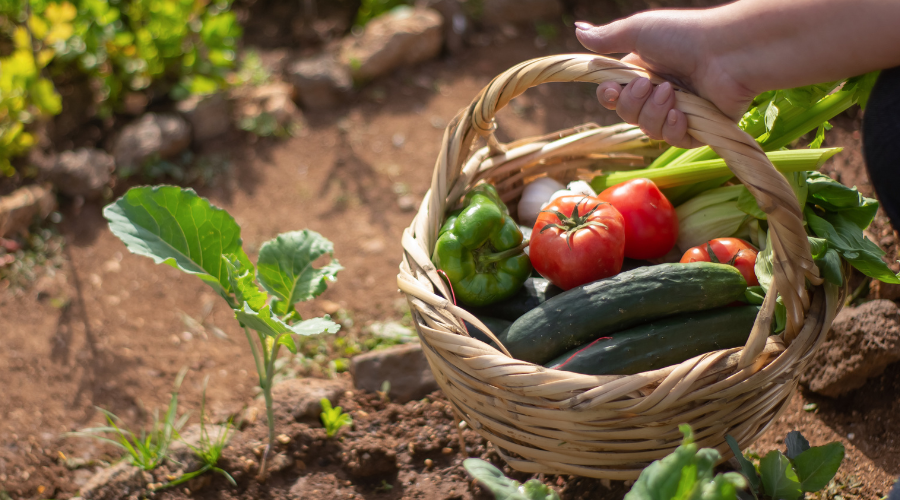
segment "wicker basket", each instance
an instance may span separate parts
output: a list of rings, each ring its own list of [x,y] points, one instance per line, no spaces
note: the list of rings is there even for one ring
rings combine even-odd
[[[650,143],[636,127],[624,125],[603,128],[592,125],[501,146],[493,134],[495,113],[528,88],[547,82],[617,82],[623,85],[638,76],[648,77],[655,85],[664,81],[640,68],[596,55],[572,54],[541,58],[519,64],[494,79],[446,128],[431,187],[411,225],[403,234],[404,254],[397,285],[407,295],[424,352],[443,392],[470,427],[495,445],[503,458],[516,470],[615,479],[634,479],[651,461],[663,458],[680,444],[679,424],[690,423],[701,446],[717,448],[725,457],[731,456],[723,437],[732,434],[743,448],[755,440],[788,404],[801,373],[828,332],[846,288],[824,284],[812,259],[797,199],[785,178],[774,168],[756,142],[707,101],[684,91],[676,92],[676,108],[687,114],[690,134],[716,151],[755,197],[767,215],[774,252],[774,280],[745,347],[711,352],[663,369],[626,376],[592,376],[553,370],[515,359],[467,335],[462,319],[490,333],[475,317],[449,300],[451,294],[430,259],[444,215],[472,185],[485,178],[494,183],[507,201],[515,199],[528,179],[553,170],[556,177],[575,178],[579,169],[623,160],[609,154]],[[777,289],[787,307],[787,328],[781,336],[769,336]],[[477,138],[484,138],[487,146],[471,152]]]

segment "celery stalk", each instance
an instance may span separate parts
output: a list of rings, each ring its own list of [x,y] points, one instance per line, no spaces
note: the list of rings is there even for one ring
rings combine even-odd
[[[659,188],[668,188],[708,181],[732,175],[723,159],[715,159],[686,163],[671,167],[652,169],[648,168],[636,170],[617,172],[612,172],[594,177],[591,182],[592,189],[599,192],[607,188],[637,178],[647,178],[653,181]],[[783,150],[766,153],[773,165],[782,173],[815,170],[819,168],[831,157],[843,148],[822,148],[817,149]]]

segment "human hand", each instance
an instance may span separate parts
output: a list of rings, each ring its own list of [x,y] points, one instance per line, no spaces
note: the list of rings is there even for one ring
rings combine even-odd
[[[639,13],[603,26],[594,26],[580,22],[576,23],[576,36],[587,49],[603,54],[628,52],[622,61],[640,66],[710,101],[734,121],[738,121],[759,91],[748,88],[737,80],[739,74],[722,54],[727,53],[728,43],[721,39],[721,32],[712,32],[723,24],[718,9],[704,10],[659,10]],[[699,147],[701,143],[687,134],[687,119],[681,111],[674,109],[675,97],[672,85],[666,82],[654,87],[647,78],[638,78],[623,87],[615,82],[605,82],[597,88],[598,99],[603,106],[618,113],[625,122],[638,125],[651,138],[664,140],[674,146],[684,148]]]

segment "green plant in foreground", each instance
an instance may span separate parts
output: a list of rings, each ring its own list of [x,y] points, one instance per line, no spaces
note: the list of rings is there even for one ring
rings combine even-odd
[[[196,446],[186,442],[178,433],[178,438],[187,446],[203,464],[198,470],[184,474],[163,486],[165,488],[181,484],[210,471],[223,475],[232,485],[237,486],[236,482],[230,474],[217,466],[223,450],[230,439],[233,430],[232,419],[228,420],[225,425],[215,436],[211,436],[205,424],[206,416],[205,410],[206,398],[206,390],[209,379],[208,375],[204,380],[200,411],[200,436]]]
[[[158,418],[158,411],[154,411],[154,421],[150,433],[142,431],[139,437],[132,432],[117,425],[116,421],[121,422],[120,418],[105,409],[98,408],[105,416],[108,426],[84,429],[78,432],[66,433],[70,436],[90,438],[111,444],[121,449],[127,454],[126,458],[134,465],[143,470],[151,470],[157,467],[167,456],[169,447],[173,439],[185,423],[189,415],[185,413],[180,418],[176,417],[178,402],[178,391],[186,373],[185,368],[177,375],[168,408],[163,421]],[[111,433],[114,438],[103,437]]]
[[[799,431],[790,431],[785,439],[786,451],[772,450],[759,460],[759,464],[755,465],[741,453],[737,443],[730,435],[726,437],[728,444],[741,466],[741,472],[748,480],[753,498],[769,498],[779,500],[796,500],[803,497],[805,492],[815,492],[825,488],[834,477],[845,455],[844,447],[839,441],[812,448]]]
[[[217,292],[231,308],[243,329],[250,345],[266,406],[269,435],[268,444],[260,464],[260,478],[265,477],[266,460],[275,440],[272,389],[279,350],[283,346],[293,353],[298,352],[293,335],[305,336],[337,332],[340,326],[326,317],[303,320],[295,308],[295,303],[312,299],[323,293],[342,267],[333,257],[333,244],[318,233],[307,230],[284,233],[261,245],[257,266],[253,264],[242,247],[240,227],[225,210],[215,207],[192,190],[171,186],[133,187],[120,199],[105,207],[103,212],[113,233],[122,240],[131,252],[151,258],[157,263],[164,263],[198,277]],[[320,258],[330,261],[318,269],[312,265]]]
[[[523,484],[507,477],[498,469],[489,463],[480,459],[468,458],[463,461],[463,466],[472,477],[480,482],[495,495],[498,500],[559,500],[559,496],[555,491],[538,480],[532,479]]]
[[[730,436],[725,437],[741,466],[741,473],[733,472],[714,474],[714,467],[722,457],[716,449],[697,447],[690,426],[684,424],[678,427],[684,435],[683,443],[666,457],[650,464],[640,475],[624,500],[732,500],[739,497],[744,500],[796,500],[802,497],[804,492],[814,492],[824,488],[835,475],[844,456],[843,444],[836,442],[812,448],[798,431],[790,432],[785,441],[787,448],[786,455],[775,449],[760,460],[757,467],[741,453],[735,440]],[[484,484],[499,500],[558,500],[558,494],[538,480],[532,479],[523,485],[504,476],[500,470],[483,460],[469,458],[462,463],[472,477]]]
[[[323,411],[320,415],[321,420],[326,430],[327,437],[333,437],[343,426],[352,424],[352,419],[350,415],[342,412],[342,407],[333,407],[327,398],[322,398],[320,404]]]

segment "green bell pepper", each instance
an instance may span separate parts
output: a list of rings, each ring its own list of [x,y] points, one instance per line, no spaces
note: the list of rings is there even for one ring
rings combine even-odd
[[[527,245],[519,228],[509,215],[507,207],[500,198],[495,188],[489,184],[481,184],[468,193],[464,201],[464,208],[450,214],[440,231],[433,255],[433,263],[444,272],[452,285],[456,299],[461,303],[472,306],[484,306],[507,298],[515,294],[531,274],[532,268],[529,258],[523,251]]]

